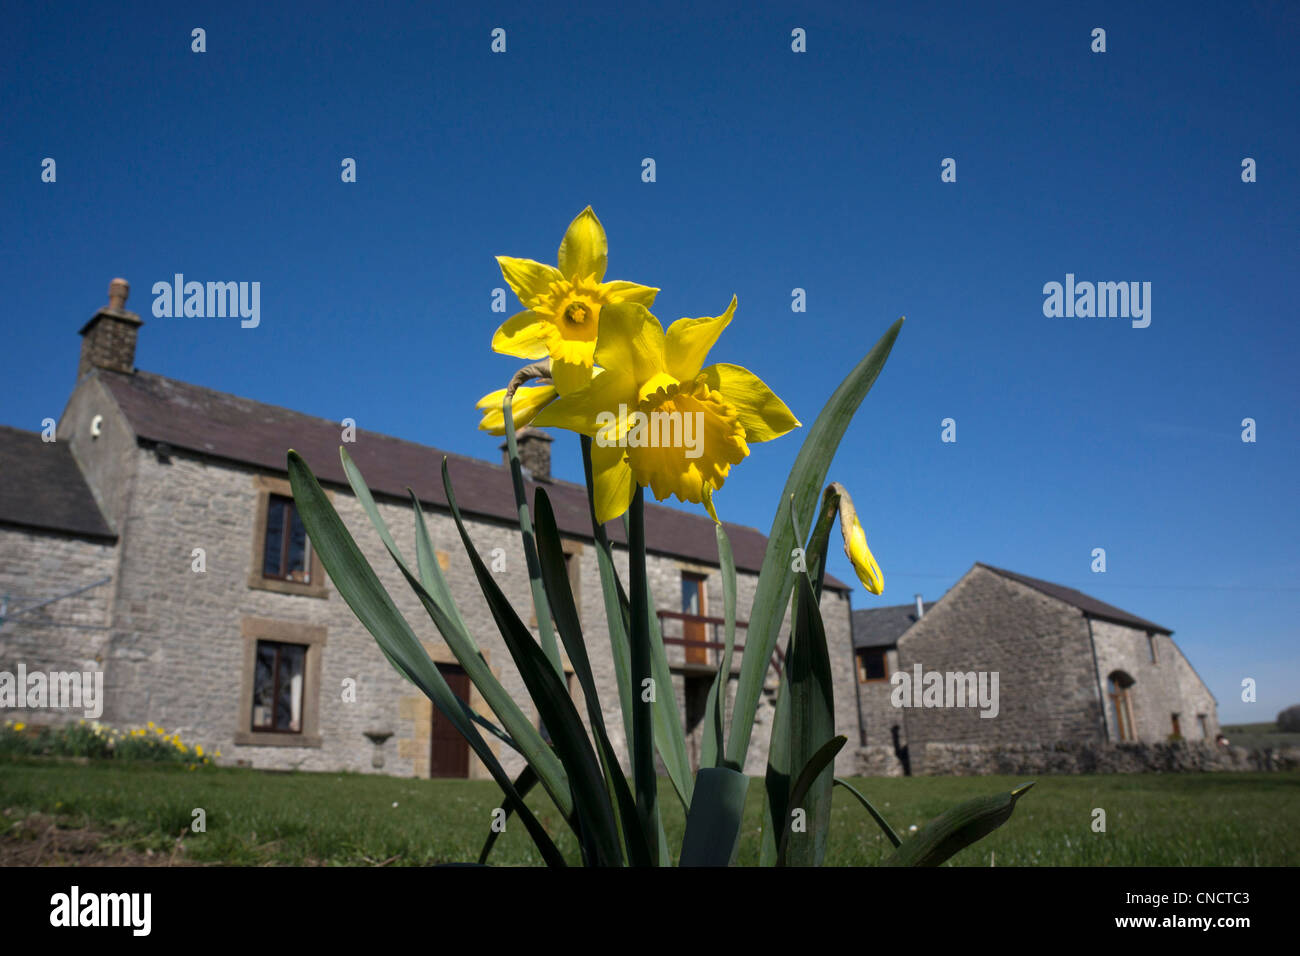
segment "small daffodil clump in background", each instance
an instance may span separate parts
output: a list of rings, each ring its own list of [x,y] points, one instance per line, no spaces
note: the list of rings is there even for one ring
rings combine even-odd
[[[214,759],[221,756],[219,750],[207,756],[202,745],[188,746],[177,733],[168,733],[150,720],[144,728],[120,729],[95,721],[81,721],[61,725],[31,726],[24,722],[7,721],[0,731],[0,753],[18,756],[74,757],[158,761],[183,764],[192,770],[212,765]]]

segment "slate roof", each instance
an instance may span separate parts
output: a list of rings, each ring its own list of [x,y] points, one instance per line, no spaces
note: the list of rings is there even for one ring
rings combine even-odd
[[[1171,630],[1091,597],[1077,590],[977,562],[979,566],[1032,588],[1075,607],[1092,617],[1164,634],[1173,634]]]
[[[321,482],[348,487],[339,457],[340,425],[336,422],[141,371],[130,375],[99,369],[95,370],[118,403],[134,431],[142,439],[284,473],[288,448],[299,452]],[[444,451],[359,428],[348,450],[374,493],[406,498],[408,484],[423,504],[447,508],[440,471]],[[462,513],[513,522],[518,521],[511,478],[506,466],[455,454],[447,454],[449,472]],[[649,551],[717,565],[717,553],[713,523],[707,516],[647,503],[647,547]],[[561,480],[539,483],[525,479],[527,499],[531,504],[536,488],[544,487],[551,501],[560,532],[590,540],[591,530],[585,487]],[[756,573],[761,568],[767,538],[754,528],[725,523],[738,569]],[[623,543],[622,523],[617,521],[606,526],[612,541]],[[825,585],[844,592],[850,588],[828,575]]]
[[[79,536],[111,540],[116,537],[100,510],[66,442],[44,442],[40,434],[0,425],[0,523],[67,533]]]
[[[851,612],[853,644],[855,648],[895,647],[898,640],[917,620],[915,604],[859,609]]]

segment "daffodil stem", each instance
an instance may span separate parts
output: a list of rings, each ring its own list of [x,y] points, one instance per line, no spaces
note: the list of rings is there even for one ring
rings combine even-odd
[[[565,678],[557,641],[552,625],[549,604],[542,579],[540,563],[518,455],[512,409],[512,396],[508,393],[503,401],[503,413],[507,448],[518,512],[519,521],[541,647],[563,682]]]
[[[672,693],[672,688],[656,688],[653,682],[649,625],[649,601],[646,566],[644,510],[644,491],[638,484],[629,512],[630,631],[630,667],[633,680],[633,767],[638,814],[653,856],[657,841],[657,784],[654,761],[653,710],[655,696],[659,693]]]
[[[823,588],[830,531],[839,512],[842,486],[837,483],[831,483],[826,488],[823,494],[819,516],[806,546],[807,567],[813,580],[815,596],[820,600]]]

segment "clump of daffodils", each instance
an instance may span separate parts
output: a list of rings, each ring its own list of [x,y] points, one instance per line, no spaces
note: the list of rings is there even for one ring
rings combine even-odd
[[[144,727],[121,729],[96,721],[81,720],[60,726],[31,727],[26,722],[6,721],[0,733],[0,752],[14,755],[107,758],[184,763],[190,771],[212,764],[213,758],[222,756],[218,750],[209,756],[201,744],[187,745],[177,732],[168,732],[151,721]]]

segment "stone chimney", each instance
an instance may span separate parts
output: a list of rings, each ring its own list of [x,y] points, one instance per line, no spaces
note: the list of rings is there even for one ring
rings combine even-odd
[[[129,293],[129,284],[125,279],[115,278],[110,283],[108,305],[97,312],[80,330],[83,340],[78,371],[78,380],[94,368],[102,368],[129,374],[133,374],[138,329],[143,323],[138,314],[125,310],[124,306]]]
[[[924,608],[921,594],[915,594],[915,616],[917,620],[920,620],[924,612]]]
[[[547,482],[551,480],[550,462],[551,456],[550,444],[554,440],[545,431],[531,427],[526,427],[516,431],[516,442],[521,466],[533,480]],[[503,462],[509,466],[508,444],[504,442],[500,445],[503,455]]]

